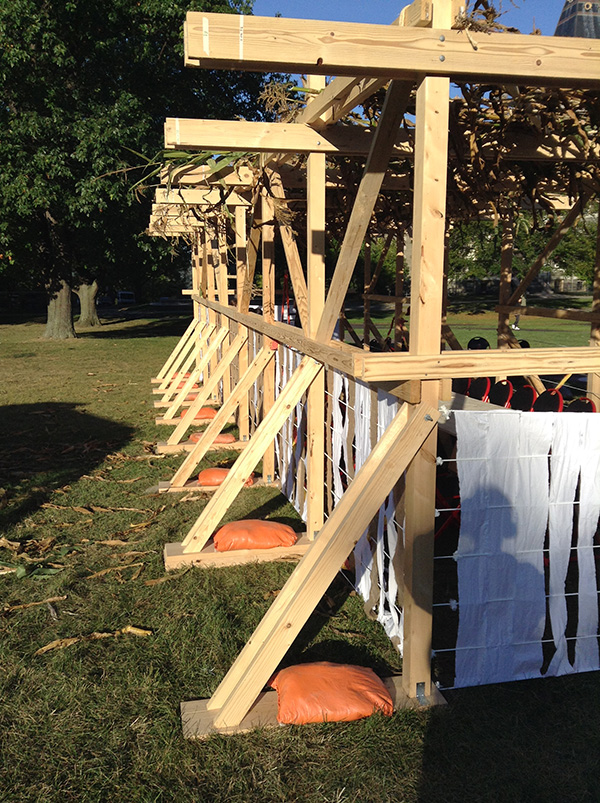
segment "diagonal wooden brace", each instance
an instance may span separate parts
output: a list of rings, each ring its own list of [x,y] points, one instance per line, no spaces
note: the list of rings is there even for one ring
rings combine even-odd
[[[182,543],[185,553],[200,551],[207,542],[230,506],[237,496],[283,425],[294,407],[315,378],[323,368],[321,364],[308,357],[304,357],[267,414],[253,434],[246,449],[238,457],[225,480],[210,500]]]
[[[294,571],[233,665],[211,698],[207,708],[220,710],[214,721],[215,727],[235,727],[240,723],[297,636],[341,566],[390,492],[436,424],[438,411],[429,405],[419,404],[408,421],[408,404],[401,409],[377,443],[304,557]]]

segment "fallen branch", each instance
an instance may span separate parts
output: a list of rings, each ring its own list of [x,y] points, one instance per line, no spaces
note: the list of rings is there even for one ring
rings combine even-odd
[[[42,601],[19,604],[14,605],[10,606],[6,606],[2,609],[2,613],[10,613],[18,610],[22,610],[41,605],[48,604],[65,600],[67,597],[66,595],[62,596],[51,597]]]
[[[34,655],[41,655],[55,649],[62,649],[82,641],[90,641],[97,640],[129,634],[142,637],[153,635],[152,630],[147,630],[129,625],[113,632],[94,632],[88,635],[83,636],[59,639],[53,641],[36,651]]]

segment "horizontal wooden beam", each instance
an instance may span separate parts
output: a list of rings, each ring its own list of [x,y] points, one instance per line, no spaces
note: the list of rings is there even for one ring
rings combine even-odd
[[[424,75],[447,76],[457,81],[507,83],[548,86],[598,86],[600,73],[600,40],[564,37],[532,36],[518,34],[465,32],[460,30],[444,30],[299,19],[271,18],[188,12],[184,28],[185,66],[333,75],[356,75],[358,64],[363,75],[418,81]]]
[[[522,316],[540,317],[547,318],[585,322],[596,323],[600,324],[600,312],[596,312],[573,309],[555,309],[532,307],[521,307],[520,305],[508,306],[499,305],[495,309],[496,312],[506,314],[517,313]]]
[[[170,189],[160,187],[155,190],[155,203],[160,204],[181,204],[210,206],[224,203],[226,206],[250,206],[250,200],[233,191],[224,191],[220,188],[215,187],[209,188],[194,187],[178,188],[174,187]]]
[[[200,184],[208,185],[223,184],[234,187],[252,187],[256,182],[254,171],[248,167],[227,165],[215,172],[206,165],[199,166],[191,164],[167,168],[161,170],[161,183],[170,186],[196,186]]]
[[[211,150],[221,152],[234,151],[296,153],[300,152],[353,155],[368,155],[373,139],[375,129],[356,125],[336,125],[317,131],[309,124],[211,120],[183,118],[166,118],[163,143],[167,149],[183,148],[187,150]],[[393,155],[404,157],[412,156],[413,149],[407,131],[399,131],[392,151]]]
[[[357,365],[362,372],[361,359],[365,352],[351,345],[334,340],[326,344],[305,336],[300,329],[280,322],[267,322],[259,315],[252,313],[242,313],[231,307],[227,307],[192,293],[192,300],[268,337],[277,342],[290,347],[328,366],[352,377]],[[389,377],[378,385],[404,402],[416,403],[420,400],[420,391],[413,381],[394,381],[394,377]]]
[[[355,358],[355,376],[364,381],[376,384],[381,381],[424,379],[468,378],[503,375],[516,376],[600,372],[600,350],[588,347],[575,347],[571,348],[498,350],[468,350],[444,352],[438,355],[418,355],[384,353],[366,354]]]

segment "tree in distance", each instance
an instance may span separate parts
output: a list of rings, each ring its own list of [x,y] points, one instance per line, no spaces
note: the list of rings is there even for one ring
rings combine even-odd
[[[80,3],[74,0],[3,0],[0,9],[0,252],[10,258],[0,260],[0,277],[28,288],[45,287],[49,298],[46,338],[74,338],[70,290],[80,294],[83,323],[96,324],[94,300],[99,284],[138,287],[149,277],[180,270],[170,243],[143,235],[150,215],[150,199],[140,204],[130,191],[141,171],[127,168],[140,163],[136,154],[156,154],[163,146],[163,123],[166,116],[229,118],[255,116],[263,78],[254,74],[184,69],[182,25],[188,10],[250,14],[252,3],[245,0],[89,0]]]

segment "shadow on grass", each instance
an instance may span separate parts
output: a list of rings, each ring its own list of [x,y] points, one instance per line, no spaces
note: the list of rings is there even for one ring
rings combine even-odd
[[[564,803],[600,800],[600,684],[597,672],[574,676],[527,681],[451,692],[448,706],[431,711],[424,741],[422,775],[418,800],[422,803],[481,801],[492,802],[524,801],[540,803]]]
[[[105,321],[103,326],[77,331],[77,337],[84,339],[123,339],[157,337],[174,336],[182,336],[190,322],[190,315],[149,320],[145,319],[116,331],[112,328],[112,324],[125,324],[131,319],[125,318],[112,319]]]
[[[120,448],[132,438],[134,430],[128,426],[80,411],[76,404],[51,402],[6,406],[1,409],[3,431],[0,437],[0,532],[5,532],[7,527],[14,526],[48,500],[55,489],[75,481],[101,463],[108,454]]]

